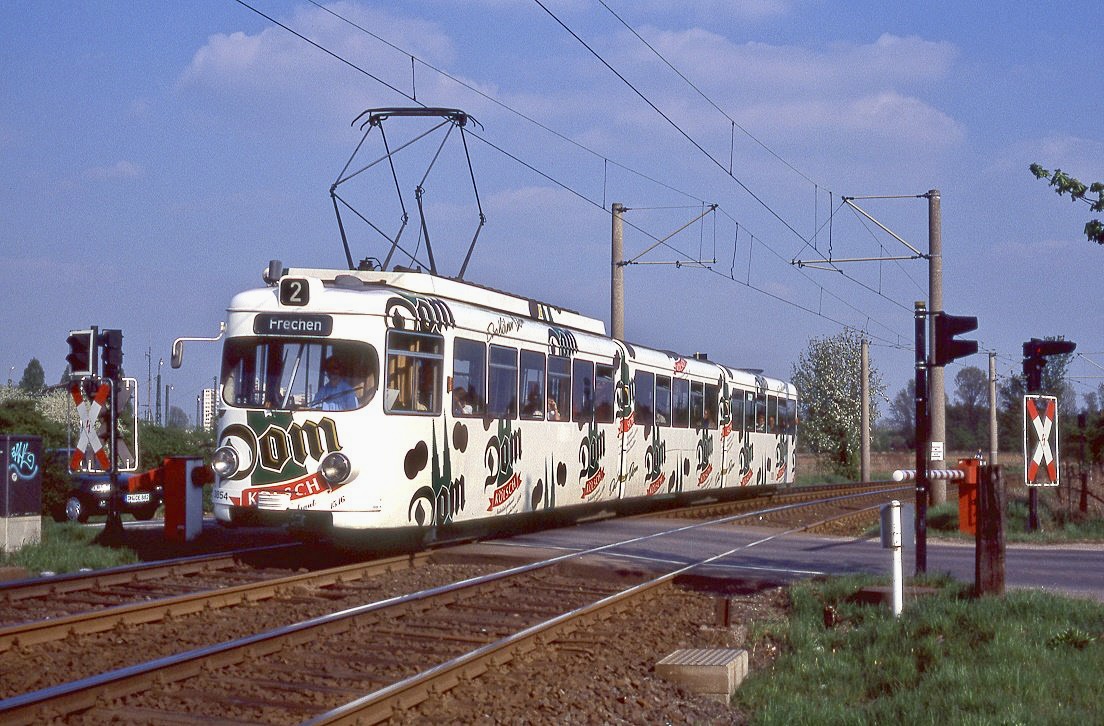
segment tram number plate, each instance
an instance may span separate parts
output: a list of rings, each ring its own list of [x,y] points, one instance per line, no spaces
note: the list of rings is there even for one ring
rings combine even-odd
[[[150,500],[150,492],[138,492],[136,493],[129,493],[125,494],[125,501],[129,504],[148,503]]]
[[[283,278],[280,282],[280,294],[279,292],[280,304],[288,306],[306,306],[309,302],[309,289],[307,280],[300,278]]]

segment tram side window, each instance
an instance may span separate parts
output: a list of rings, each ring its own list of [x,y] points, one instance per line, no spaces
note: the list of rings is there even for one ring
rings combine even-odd
[[[548,361],[548,384],[547,421],[570,421],[571,401],[571,374],[570,359],[558,356],[549,356]]]
[[[519,396],[522,401],[522,418],[533,420],[543,420],[546,404],[546,400],[544,392],[545,380],[545,355],[534,351],[522,350],[520,355],[521,365],[521,376]]]
[[[397,413],[418,413],[439,414],[441,410],[441,385],[443,373],[443,338],[437,335],[391,330],[388,335],[387,364],[387,391],[385,397],[385,411]]]
[[[573,421],[588,422],[592,420],[594,409],[594,397],[593,386],[594,368],[591,362],[578,359],[574,361],[572,373],[572,417]]]
[[[612,366],[598,364],[596,368],[595,387],[595,402],[596,422],[601,423],[612,423],[614,419],[614,398],[615,394],[614,375],[614,370]]]
[[[743,410],[744,393],[741,391],[734,391],[731,395],[730,402],[731,406],[732,426],[734,431],[744,431]]]
[[[488,395],[488,414],[491,418],[512,419],[517,418],[518,402],[517,396],[518,386],[518,352],[515,348],[491,345],[490,350],[490,357]]]
[[[719,407],[719,390],[718,386],[711,384],[706,384],[704,404],[705,408],[705,419],[706,427],[710,429],[717,429],[719,422],[718,405]]]
[[[634,420],[636,425],[652,425],[654,421],[654,406],[655,402],[654,387],[655,374],[644,371],[636,371],[634,379],[635,400],[634,411]]]
[[[739,394],[742,400],[742,422],[743,430],[747,432],[751,432],[755,431],[755,395],[749,391],[744,391]]]
[[[766,432],[766,411],[767,405],[766,394],[757,394],[755,401],[755,431],[761,433]]]
[[[704,428],[704,383],[696,381],[691,383],[690,398],[690,424],[691,428],[698,429]]]
[[[778,403],[779,431],[783,434],[793,434],[791,407],[792,401],[784,398],[779,398]]]
[[[656,386],[656,397],[655,401],[656,407],[656,424],[663,426],[670,426],[672,419],[672,401],[671,378],[666,376],[657,376],[655,384]]]
[[[685,428],[689,425],[690,417],[690,382],[685,379],[675,379],[673,382],[673,426],[681,428]]]
[[[779,434],[780,430],[778,415],[778,398],[771,394],[768,399],[767,421],[769,433]]]
[[[485,410],[486,394],[486,344],[457,337],[454,346],[452,408],[455,416],[482,416]]]

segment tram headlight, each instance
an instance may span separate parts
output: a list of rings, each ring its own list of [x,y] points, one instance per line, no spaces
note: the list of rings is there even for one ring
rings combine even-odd
[[[339,452],[333,452],[326,455],[320,463],[319,469],[319,473],[326,482],[331,485],[337,485],[346,481],[350,476],[352,472],[352,466],[348,457]]]
[[[212,469],[222,478],[227,478],[232,476],[238,471],[239,465],[239,459],[237,454],[233,447],[229,446],[224,446],[219,448],[213,453],[211,463]]]

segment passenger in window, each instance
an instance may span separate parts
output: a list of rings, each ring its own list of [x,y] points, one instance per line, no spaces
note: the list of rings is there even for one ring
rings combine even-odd
[[[330,356],[323,363],[322,369],[326,377],[325,383],[320,386],[312,403],[312,407],[330,411],[355,409],[358,405],[355,388],[349,381],[345,372],[343,363],[335,356]]]
[[[560,421],[561,419],[557,404],[554,398],[548,396],[547,401],[547,420],[552,421]]]
[[[473,408],[468,396],[466,388],[461,386],[454,389],[453,396],[453,411],[454,415],[469,415],[473,413]]]
[[[373,399],[377,389],[377,377],[374,367],[366,373],[364,383],[358,386],[357,389],[359,404],[364,405]]]
[[[420,368],[418,389],[415,404],[415,410],[422,412],[426,412],[435,410],[434,402],[435,390],[435,370],[429,365],[423,364]]]
[[[523,411],[523,416],[527,418],[542,418],[542,409],[540,399],[540,394],[537,383],[530,383]]]

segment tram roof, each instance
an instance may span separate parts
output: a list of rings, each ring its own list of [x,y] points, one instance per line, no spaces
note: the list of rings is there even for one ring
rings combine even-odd
[[[605,323],[577,312],[471,282],[438,276],[419,271],[399,269],[393,271],[310,268],[284,268],[281,277],[317,279],[325,288],[353,292],[399,290],[441,298],[607,337]],[[683,360],[686,369],[700,375],[717,375],[711,371],[725,370],[730,381],[747,386],[764,386],[770,390],[796,394],[796,389],[788,382],[760,375],[762,371],[730,367],[698,356],[686,356],[672,351],[652,349],[645,346],[635,346],[638,358],[657,364],[662,359]],[[243,304],[248,308],[253,306],[244,300],[261,291],[256,290],[238,295],[231,305],[231,310]]]
[[[551,324],[569,327],[602,336],[607,335],[604,321],[589,317],[575,311],[473,283],[415,271],[386,271],[336,270],[309,268],[290,268],[285,271],[285,276],[315,278],[338,288],[347,289],[389,287],[475,305],[523,317],[542,320]]]

